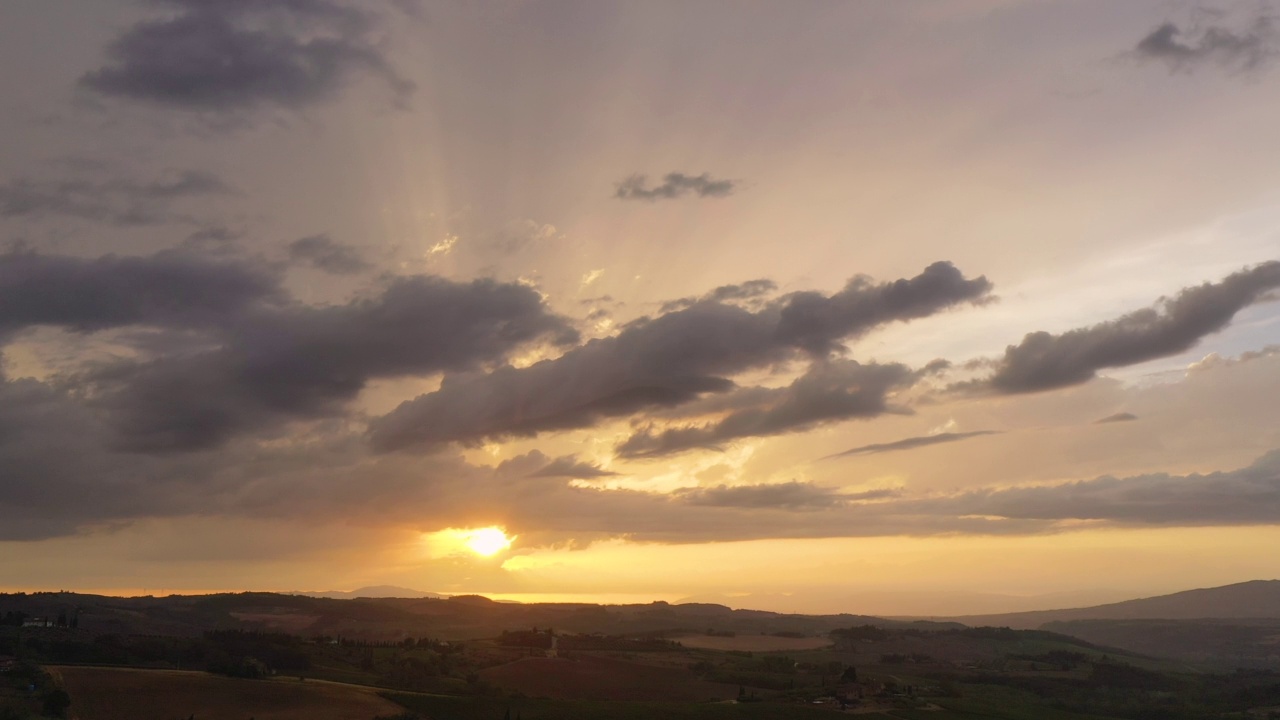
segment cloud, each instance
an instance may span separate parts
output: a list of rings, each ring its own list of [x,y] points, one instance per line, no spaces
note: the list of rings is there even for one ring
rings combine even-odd
[[[1187,373],[1193,373],[1207,371],[1222,367],[1276,356],[1280,354],[1280,345],[1269,345],[1257,350],[1244,352],[1237,357],[1224,357],[1215,352],[1210,353],[1200,360],[1188,366]]]
[[[889,407],[888,397],[891,392],[913,384],[918,375],[902,364],[861,364],[847,359],[816,364],[787,387],[774,389],[748,388],[726,396],[726,404],[738,404],[737,408],[718,421],[702,425],[674,427],[656,431],[649,426],[634,434],[615,448],[619,456],[626,458],[647,458],[663,456],[698,448],[718,449],[726,442],[740,438],[768,436],[805,430],[817,425],[857,418],[870,418],[889,412],[907,412]]]
[[[673,199],[689,194],[704,198],[708,197],[715,198],[729,196],[736,188],[736,181],[712,178],[707,172],[696,176],[673,172],[665,175],[661,184],[649,188],[647,176],[640,174],[630,175],[616,185],[615,197],[624,200],[641,200],[650,202]]]
[[[550,311],[534,288],[489,280],[458,282],[425,275],[386,280],[364,296],[323,306],[303,305],[282,289],[282,268],[257,259],[170,250],[151,255],[87,258],[24,252],[0,255],[0,334],[11,343],[37,343],[24,329],[48,326],[116,342],[130,334],[146,336],[110,362],[89,356],[84,337],[70,336],[81,365],[43,380],[0,377],[0,539],[55,537],[148,518],[203,517],[299,520],[416,529],[502,524],[529,543],[589,542],[609,537],[676,543],[757,538],[1054,532],[1086,523],[1190,525],[1280,522],[1280,454],[1245,469],[1201,475],[1144,474],[1150,463],[1217,463],[1222,456],[1198,452],[1235,433],[1237,442],[1273,448],[1270,394],[1278,356],[1270,350],[1199,364],[1175,386],[1102,394],[1063,422],[1104,441],[1119,435],[1089,430],[1083,423],[1121,407],[1144,416],[1129,432],[1162,432],[1149,455],[1122,467],[1092,461],[1028,476],[1007,470],[1045,448],[1080,444],[1031,445],[1002,464],[1003,481],[1072,476],[1096,479],[1034,487],[1007,487],[979,477],[985,462],[964,479],[981,489],[938,495],[941,478],[920,470],[920,487],[847,491],[832,481],[741,484],[776,477],[755,465],[741,477],[694,474],[709,485],[670,493],[588,486],[570,480],[608,477],[613,473],[570,454],[553,457],[534,451],[489,467],[469,463],[449,442],[474,443],[642,413],[635,426],[655,454],[793,431],[897,410],[893,393],[929,371],[845,358],[841,345],[886,324],[984,300],[991,285],[944,265],[932,266],[915,278],[878,284],[861,277],[834,294],[794,293],[768,299],[744,308],[740,292],[709,292],[689,306],[625,325],[616,336],[580,342],[569,320]],[[1246,296],[1264,297],[1270,280],[1261,266],[1166,300],[1155,316],[1179,327],[1212,325]],[[372,422],[369,435],[354,402],[372,380],[443,376],[439,388]],[[1060,395],[982,399],[974,413],[1023,412],[1027,402],[1045,403],[1042,418],[1065,406]],[[743,374],[777,365],[806,369],[783,387],[739,387]],[[520,369],[507,364],[513,355],[548,342],[567,348],[562,355]],[[433,454],[384,453],[388,418],[403,421],[400,447],[435,449]],[[855,448],[854,455],[979,435],[956,433]],[[1191,392],[1182,412],[1141,398]],[[1194,424],[1207,413],[1230,421]],[[1096,477],[1103,468],[1130,477]]]
[[[1280,261],[1270,261],[1233,274],[1221,281],[1184,289],[1173,298],[1161,299],[1155,307],[1136,311],[1110,321],[1056,335],[1045,332],[1030,333],[1017,345],[1008,347],[995,372],[988,380],[989,386],[1002,393],[1027,393],[1081,384],[1093,378],[1100,369],[1126,366],[1176,354],[1190,349],[1202,338],[1227,326],[1239,310],[1267,298],[1270,292],[1280,287]]]
[[[92,259],[17,250],[0,256],[0,342],[14,331],[33,326],[54,326],[82,332],[134,325],[183,328],[219,326],[255,307],[283,302],[278,273],[269,266],[242,260],[218,260],[178,250],[167,250],[148,256],[124,256],[108,255]]]
[[[1171,71],[1183,71],[1210,64],[1232,71],[1245,72],[1256,70],[1272,62],[1280,48],[1280,30],[1269,15],[1261,14],[1251,19],[1244,28],[1236,30],[1220,25],[1193,26],[1185,29],[1172,22],[1162,24],[1139,41],[1134,50],[1135,55],[1143,60],[1164,62]]]
[[[16,179],[0,185],[0,218],[39,218],[58,216],[105,222],[123,226],[149,225],[178,220],[191,220],[171,210],[176,201],[192,198],[233,194],[234,190],[215,174],[185,169],[147,182],[124,178],[105,180],[75,179],[55,181]]]
[[[336,275],[351,275],[363,272],[371,267],[352,246],[337,242],[328,236],[323,234],[299,238],[288,245],[289,256],[292,260],[305,263],[325,272]]]
[[[783,483],[737,486],[718,485],[714,487],[686,489],[675,492],[675,496],[679,501],[696,506],[732,508],[771,508],[796,509],[830,508],[845,505],[849,499],[831,488],[823,488],[804,482],[792,481]]]
[[[534,435],[546,431],[588,427],[603,418],[626,416],[645,409],[679,406],[708,393],[723,393],[735,386],[728,376],[797,356],[801,352],[819,354],[838,350],[841,341],[864,333],[883,324],[927,316],[958,304],[981,300],[991,288],[986,278],[967,279],[950,263],[936,263],[914,278],[879,285],[860,278],[831,297],[812,292],[787,294],[755,312],[711,300],[629,324],[616,336],[593,340],[562,355],[525,368],[501,367],[489,373],[447,376],[439,390],[406,402],[371,424],[371,442],[383,451],[434,446],[452,442],[473,443],[484,439]]]
[[[618,476],[618,473],[605,470],[593,464],[579,461],[573,456],[564,456],[552,460],[548,465],[537,471],[529,474],[530,477],[564,477],[585,480]]]
[[[724,302],[745,301],[758,301],[763,297],[776,291],[777,285],[771,280],[762,278],[747,281],[742,283],[725,285],[716,288],[700,297],[688,297],[663,303],[660,309],[663,313],[686,308],[695,304],[700,301]]]
[[[1001,434],[1001,431],[987,430],[958,433],[946,432],[932,435],[913,437],[886,443],[873,444],[856,447],[831,456],[831,458],[853,456],[859,456],[914,449],[939,444],[955,442],[975,437],[990,435]]]
[[[915,277],[877,285],[864,275],[851,280],[844,289],[830,296],[811,291],[792,293],[782,297],[776,304],[780,311],[777,333],[782,342],[800,347],[816,355],[826,354],[840,348],[839,341],[879,324],[925,317],[958,302],[986,303],[992,284],[983,276],[967,281],[956,267],[946,262],[936,262]]]
[[[1048,486],[977,490],[947,498],[914,502],[909,508],[950,515],[982,515],[1014,520],[1062,521],[1067,520],[1094,520],[1125,524],[1192,526],[1196,525],[1273,523],[1280,522],[1280,451],[1273,451],[1246,467],[1237,470],[1204,474],[1174,475],[1159,473],[1120,478],[1105,476],[1090,480]]]
[[[116,417],[121,448],[146,452],[190,451],[219,446],[238,434],[298,418],[313,418],[339,414],[371,379],[429,375],[436,372],[468,370],[503,359],[516,348],[541,339],[563,344],[578,339],[566,320],[549,312],[534,288],[485,280],[457,283],[428,275],[395,279],[380,295],[340,305],[317,307],[291,306],[244,316],[224,329],[217,350],[105,368],[90,378],[102,405]]]
[[[1137,420],[1138,416],[1132,413],[1126,412],[1120,412],[1099,419],[1094,422],[1094,424],[1104,424],[1122,422],[1128,422]]]
[[[195,111],[237,111],[269,106],[299,109],[331,98],[356,75],[380,77],[402,101],[413,88],[393,70],[380,49],[364,37],[373,18],[367,12],[326,0],[170,0],[162,4],[176,8],[177,14],[139,22],[123,32],[107,49],[109,63],[80,77],[80,85],[105,96]]]
[[[567,482],[532,479],[557,461],[535,451],[489,468],[467,464],[457,453],[371,455],[357,432],[339,422],[287,438],[233,441],[216,452],[151,455],[112,451],[115,421],[72,392],[34,380],[0,381],[0,476],[5,478],[5,493],[0,494],[0,539],[55,537],[144,518],[204,516],[304,520],[309,523],[338,521],[355,526],[433,528],[500,523],[532,544],[581,543],[621,536],[637,541],[676,543],[794,537],[840,537],[966,533],[1018,535],[1058,532],[1086,521],[1116,526],[1152,525],[1181,526],[1280,522],[1280,452],[1271,453],[1245,469],[1199,475],[1147,474],[1032,487],[989,487],[941,496],[892,487],[851,492],[798,481],[760,485],[720,485],[663,493],[576,487]]]

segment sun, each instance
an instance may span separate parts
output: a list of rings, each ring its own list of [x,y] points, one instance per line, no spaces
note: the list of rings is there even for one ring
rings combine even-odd
[[[465,535],[465,544],[467,548],[479,555],[487,557],[492,556],[510,547],[513,540],[507,536],[503,529],[496,527],[486,527],[468,531]]]

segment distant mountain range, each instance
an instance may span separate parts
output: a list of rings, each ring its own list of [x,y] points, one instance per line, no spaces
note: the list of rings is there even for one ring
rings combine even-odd
[[[1084,620],[1167,620],[1280,618],[1280,580],[1257,580],[1218,587],[1189,590],[1172,594],[1080,608],[981,615],[966,615],[942,618],[932,617],[927,619],[957,622],[972,626],[1005,626],[1015,629],[1034,629],[1050,623]]]
[[[320,598],[341,599],[372,598],[405,598],[410,599],[433,598],[443,598],[447,596],[440,594],[387,585],[361,587],[352,591],[294,591],[283,594]]]

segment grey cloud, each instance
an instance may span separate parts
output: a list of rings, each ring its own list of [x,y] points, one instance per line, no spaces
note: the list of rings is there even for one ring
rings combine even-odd
[[[214,223],[205,225],[187,235],[183,242],[182,246],[198,254],[217,255],[233,255],[238,249],[236,243],[247,235],[246,231],[239,229],[233,229],[223,225]]]
[[[1238,311],[1267,297],[1268,293],[1280,287],[1280,261],[1270,261],[1231,275],[1221,281],[1184,289],[1176,297],[1159,301],[1156,307],[1136,311],[1110,321],[1056,335],[1045,332],[1029,333],[1017,346],[1009,346],[989,381],[991,387],[1002,393],[1036,392],[1088,382],[1101,369],[1125,366],[1172,355],[1190,349],[1203,337],[1227,326]]]
[[[1254,71],[1273,61],[1280,46],[1280,33],[1271,17],[1262,15],[1252,19],[1245,28],[1237,31],[1219,24],[1185,29],[1172,22],[1164,23],[1143,38],[1136,46],[1134,52],[1140,59],[1165,62],[1172,71],[1185,70],[1208,64],[1213,64],[1231,71]]]
[[[840,341],[890,322],[926,316],[957,304],[980,300],[991,287],[985,278],[967,279],[949,263],[936,263],[915,278],[877,285],[861,279],[832,296],[806,292],[783,296],[755,312],[711,300],[627,325],[618,335],[591,341],[556,358],[524,368],[502,367],[491,373],[447,377],[439,390],[405,403],[371,424],[371,441],[382,450],[437,446],[449,442],[477,442],[487,437],[531,436],[544,431],[586,427],[602,418],[628,415],[646,408],[677,406],[711,392],[725,392],[734,386],[727,376],[796,356],[799,351],[820,352],[837,348]]]
[[[360,274],[371,267],[352,246],[337,242],[328,236],[322,234],[300,238],[290,243],[288,247],[290,258],[296,261],[305,263],[330,274],[341,275]]]
[[[221,348],[211,352],[109,368],[91,377],[103,404],[118,420],[121,448],[147,452],[188,451],[218,446],[236,435],[290,419],[335,415],[373,379],[465,370],[499,360],[519,346],[540,339],[569,344],[578,338],[565,320],[547,311],[536,291],[525,286],[481,280],[463,284],[428,276],[397,279],[379,296],[325,308],[292,306],[245,316],[223,331]]]
[[[661,184],[649,188],[647,176],[640,174],[631,175],[616,185],[615,197],[624,200],[640,200],[652,202],[659,200],[674,199],[689,194],[693,194],[699,197],[724,197],[732,194],[737,184],[731,180],[713,178],[707,173],[695,176],[673,172],[665,175]]]
[[[755,279],[741,283],[720,286],[700,297],[689,297],[667,302],[661,306],[660,311],[664,313],[686,308],[691,306],[701,301],[724,302],[745,301],[755,301],[773,292],[777,289],[776,283],[768,279]]]
[[[605,470],[593,464],[580,461],[574,456],[564,456],[553,460],[543,468],[529,474],[530,477],[562,477],[578,479],[592,479],[618,476],[618,473]]]
[[[0,339],[8,332],[38,325],[60,326],[80,332],[132,325],[150,325],[182,327],[218,325],[253,307],[282,301],[278,275],[271,267],[239,260],[220,261],[181,251],[163,251],[150,256],[131,257],[109,255],[93,259],[19,251],[0,255]]]
[[[16,179],[0,185],[0,218],[37,218],[59,216],[106,222],[124,226],[153,224],[188,219],[171,208],[176,201],[189,198],[232,194],[234,190],[217,176],[206,172],[185,170],[147,182],[123,178],[106,180],[78,179],[51,181]]]
[[[698,448],[716,449],[729,441],[742,438],[768,436],[808,429],[820,424],[852,419],[873,417],[889,412],[906,412],[889,406],[887,397],[893,390],[911,385],[918,376],[904,365],[860,364],[846,359],[816,364],[787,387],[773,389],[751,388],[742,393],[741,406],[718,421],[704,425],[669,428],[658,431],[645,427],[614,448],[621,457],[634,458],[657,457]]]
[[[959,433],[942,433],[925,436],[912,437],[887,443],[872,444],[856,447],[831,456],[832,458],[841,457],[868,455],[912,449],[939,444],[955,442],[971,438],[997,434],[1001,434],[1001,431],[984,430]]]
[[[1093,422],[1096,424],[1104,424],[1122,422],[1128,422],[1137,420],[1138,416],[1132,413],[1126,412],[1120,412],[1099,419]]]
[[[267,106],[301,108],[333,97],[352,77],[363,74],[380,77],[401,100],[413,87],[390,67],[382,52],[363,36],[371,16],[350,6],[319,0],[213,0],[207,1],[183,0],[165,3],[178,9],[178,14],[139,23],[128,29],[107,48],[109,63],[80,77],[81,85],[103,95],[197,111],[235,111]]]
[[[958,302],[985,302],[993,285],[982,276],[968,281],[955,266],[947,262],[936,262],[915,277],[877,285],[864,276],[850,281],[843,290],[828,297],[815,292],[796,292],[779,299],[778,335],[782,341],[822,355],[839,348],[838,341],[869,329],[870,325],[925,317]]]
[[[847,503],[848,499],[833,489],[823,488],[804,482],[793,481],[784,483],[737,486],[718,485],[714,487],[679,490],[674,495],[679,501],[698,506],[741,508],[777,508],[794,509],[839,507]]]
[[[1125,524],[1192,525],[1273,523],[1280,522],[1280,451],[1273,451],[1247,467],[1231,471],[1187,475],[1151,474],[1120,478],[1105,476],[1090,480],[1049,486],[978,490],[947,498],[914,503],[909,509],[951,515],[983,515],[1018,520],[1098,520]]]
[[[181,496],[187,488],[180,472],[171,474],[149,459],[119,457],[104,450],[109,432],[103,418],[69,392],[45,383],[26,379],[0,382],[0,485],[0,539],[37,539],[71,534],[84,525],[143,516],[183,505],[174,495]]]

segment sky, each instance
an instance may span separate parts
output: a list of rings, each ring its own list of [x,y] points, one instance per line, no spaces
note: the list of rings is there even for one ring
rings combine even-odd
[[[162,594],[234,590],[346,590],[374,584],[525,600],[703,601],[778,611],[947,615],[1077,605],[1280,576],[1280,143],[1280,7],[1264,2],[1037,0],[656,1],[560,0],[8,0],[0,15],[0,589]]]

